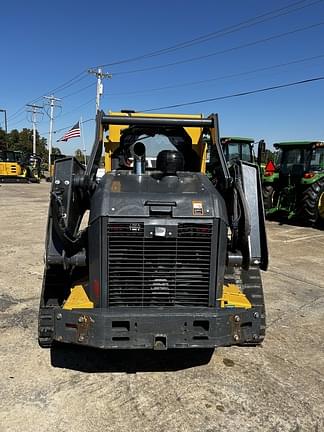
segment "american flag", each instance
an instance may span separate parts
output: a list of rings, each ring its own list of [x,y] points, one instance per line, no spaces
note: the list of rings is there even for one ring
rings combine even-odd
[[[70,130],[63,135],[63,137],[56,141],[65,141],[65,142],[69,139],[82,136],[81,135],[80,131],[80,127],[79,120]]]

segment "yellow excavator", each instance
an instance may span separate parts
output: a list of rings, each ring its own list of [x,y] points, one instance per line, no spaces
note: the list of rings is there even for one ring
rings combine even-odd
[[[41,173],[40,169],[41,159],[38,155],[31,155],[28,157],[21,155],[20,152],[16,152],[11,150],[0,150],[0,182],[5,183],[29,183],[31,182],[36,183],[40,183]]]

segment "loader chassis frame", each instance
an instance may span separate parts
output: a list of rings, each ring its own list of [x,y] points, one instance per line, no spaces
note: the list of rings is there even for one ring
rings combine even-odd
[[[98,112],[95,142],[86,171],[73,157],[56,161],[51,193],[46,242],[46,261],[39,315],[39,343],[45,348],[55,341],[104,348],[125,349],[210,348],[235,344],[256,344],[262,342],[264,335],[265,316],[260,269],[266,269],[268,261],[263,209],[258,168],[251,164],[237,161],[230,171],[226,163],[219,139],[217,115],[208,118],[150,117],[146,115],[106,115]],[[205,167],[201,167],[201,172],[179,172],[175,175],[163,175],[158,172],[139,175],[124,170],[108,172],[97,184],[96,173],[100,163],[104,132],[111,125],[131,125],[153,127],[176,127],[208,129],[212,140],[209,168],[212,176],[217,176],[216,188],[204,173]],[[245,307],[239,307],[223,296],[226,284],[239,284],[236,289],[246,300]],[[82,300],[86,306],[76,307],[68,301],[69,294],[75,285],[84,292]],[[90,212],[88,226],[85,231],[78,230],[82,217],[88,208]],[[233,222],[232,211],[237,214],[236,206],[240,206],[241,219]],[[228,237],[228,224],[233,232],[231,241]],[[203,161],[205,157],[205,149],[199,153]]]
[[[127,308],[116,310],[99,309],[83,311],[79,310],[67,311],[60,308],[55,308],[49,311],[52,318],[46,317],[53,322],[54,340],[62,342],[84,344],[94,347],[122,349],[126,348],[139,349],[147,348],[154,349],[181,348],[206,348],[231,345],[243,341],[257,342],[260,338],[260,326],[262,311],[258,308],[235,310],[235,314],[229,309],[207,309],[187,308],[183,311],[172,308],[164,308],[162,312],[154,308],[144,308],[134,309]]]

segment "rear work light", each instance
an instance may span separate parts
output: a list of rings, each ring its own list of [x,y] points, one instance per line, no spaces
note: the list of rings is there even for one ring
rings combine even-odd
[[[306,179],[312,178],[316,175],[315,174],[314,172],[309,172],[305,173],[303,177]]]

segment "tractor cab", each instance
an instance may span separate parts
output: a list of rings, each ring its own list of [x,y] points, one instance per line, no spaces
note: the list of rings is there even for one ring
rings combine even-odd
[[[254,138],[234,137],[222,137],[221,142],[223,149],[224,154],[227,162],[237,159],[247,162],[254,163],[255,157],[254,158],[253,148]]]
[[[304,142],[286,142],[274,144],[274,147],[279,150],[277,170],[283,176],[288,176],[293,177],[300,181],[302,177],[307,176],[304,178],[311,178],[311,175],[324,170],[324,142],[310,142],[306,141]]]

